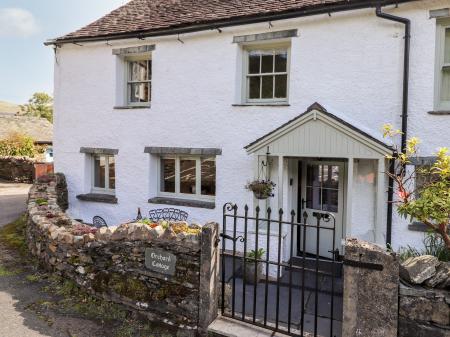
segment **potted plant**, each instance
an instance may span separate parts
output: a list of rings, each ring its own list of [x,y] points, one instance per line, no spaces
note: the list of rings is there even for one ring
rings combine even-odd
[[[257,199],[263,200],[274,196],[273,191],[276,184],[270,180],[264,180],[258,179],[251,182],[246,185],[246,189],[252,191]]]
[[[247,253],[247,259],[245,267],[245,276],[246,282],[253,284],[255,283],[255,276],[256,278],[256,284],[262,278],[263,274],[263,266],[261,261],[260,261],[265,253],[265,249],[259,248],[257,251],[253,250]],[[257,261],[255,264],[255,260]]]

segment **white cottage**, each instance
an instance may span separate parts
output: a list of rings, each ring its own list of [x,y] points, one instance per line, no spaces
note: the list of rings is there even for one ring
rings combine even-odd
[[[388,123],[422,139],[422,164],[429,162],[438,146],[450,146],[450,0],[408,1],[268,0],[194,1],[132,0],[122,7],[78,31],[47,42],[55,49],[55,117],[54,154],[56,170],[66,174],[70,196],[70,215],[88,221],[99,214],[111,225],[134,218],[138,207],[146,211],[157,208],[174,207],[188,212],[190,221],[202,223],[212,220],[222,223],[223,205],[229,201],[242,206],[283,209],[287,219],[292,209],[297,213],[330,212],[336,217],[337,227],[335,245],[339,248],[343,237],[354,236],[381,244],[391,243],[395,247],[420,244],[423,234],[420,226],[399,218],[387,201],[393,196],[388,192],[389,182],[384,172],[390,168],[385,156],[393,151],[381,136],[382,125]],[[271,179],[277,184],[274,197],[264,201],[257,200],[244,186],[255,178]],[[321,247],[321,255],[326,255],[331,241]]]

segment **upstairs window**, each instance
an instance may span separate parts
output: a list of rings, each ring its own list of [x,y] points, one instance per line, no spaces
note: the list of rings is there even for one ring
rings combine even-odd
[[[147,59],[127,59],[127,104],[131,106],[136,105],[148,105],[151,101],[152,73],[152,63],[151,59],[145,58]]]
[[[115,194],[115,159],[113,155],[92,155],[92,193]]]
[[[215,157],[182,156],[180,155],[161,156],[160,163],[160,194],[164,196],[172,196],[193,199],[214,199],[216,192],[216,166]]]
[[[436,76],[436,94],[435,92],[436,100],[436,110],[450,110],[450,21],[445,21],[438,24],[437,31],[437,40],[436,47],[437,45]]]
[[[288,96],[289,54],[288,48],[260,48],[256,49],[248,49],[245,54],[246,56],[246,69],[245,73],[246,93],[246,100],[250,103],[258,103],[287,102]]]

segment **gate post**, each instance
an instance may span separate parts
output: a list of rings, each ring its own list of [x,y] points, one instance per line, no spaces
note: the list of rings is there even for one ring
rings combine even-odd
[[[200,276],[200,283],[199,296],[200,300],[198,328],[200,335],[205,336],[207,335],[208,326],[214,321],[218,314],[219,290],[218,284],[219,280],[219,260],[218,237],[219,225],[216,223],[207,223],[202,229],[201,243]]]
[[[399,261],[395,255],[374,244],[353,238],[346,239],[344,266],[343,321],[343,337],[396,337],[398,328],[398,298],[399,276]]]

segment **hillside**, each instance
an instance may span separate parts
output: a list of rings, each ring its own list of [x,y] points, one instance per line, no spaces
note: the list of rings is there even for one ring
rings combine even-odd
[[[3,101],[0,101],[0,113],[9,113],[14,114],[20,110],[19,106],[15,104]]]

